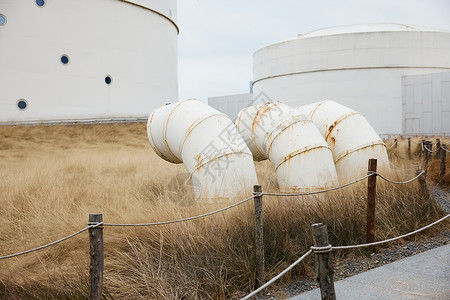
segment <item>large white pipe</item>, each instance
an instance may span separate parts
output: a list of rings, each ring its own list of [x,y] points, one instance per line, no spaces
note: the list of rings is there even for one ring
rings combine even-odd
[[[338,182],[330,148],[310,119],[292,108],[279,102],[270,102],[259,105],[247,107],[241,110],[236,120],[238,130],[251,150],[256,161],[269,159],[275,168],[280,189],[286,191],[292,190],[301,191],[315,191],[336,186]]]
[[[332,151],[338,177],[341,184],[351,181],[366,175],[368,164],[368,159],[373,158],[377,159],[378,170],[389,169],[389,161],[385,145],[373,128],[362,114],[347,107],[333,101],[326,100],[324,101],[297,107],[298,111],[309,116],[327,142]]]
[[[235,125],[229,117],[198,100],[190,99],[160,107],[154,111],[149,118],[147,126],[148,137],[154,151],[162,158],[173,163],[184,163],[192,179],[197,198],[225,198],[229,199],[241,196],[240,193],[248,194],[254,184],[257,184],[257,178],[251,152],[236,129]]]

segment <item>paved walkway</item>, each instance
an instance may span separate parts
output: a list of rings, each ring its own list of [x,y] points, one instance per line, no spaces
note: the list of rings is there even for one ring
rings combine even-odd
[[[391,263],[348,278],[335,282],[336,298],[348,300],[379,299],[429,299],[450,300],[450,245],[446,245]],[[299,295],[289,299],[291,300],[321,300],[320,291],[317,289]]]

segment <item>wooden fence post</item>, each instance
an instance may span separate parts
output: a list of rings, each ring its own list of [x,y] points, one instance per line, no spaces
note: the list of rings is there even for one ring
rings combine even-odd
[[[425,172],[421,177],[420,175],[418,179],[421,189],[423,197],[428,201],[430,200],[430,195],[428,191],[428,189],[426,183],[426,170],[420,170],[420,169],[416,171],[417,176],[418,175],[421,173],[419,172],[425,171]]]
[[[258,287],[263,285],[265,282],[265,260],[264,255],[263,220],[263,215],[262,196],[254,196],[255,216],[255,236],[256,258],[256,276]],[[253,185],[253,194],[256,195],[262,192],[262,188],[261,185]]]
[[[394,148],[397,148],[398,144],[398,139],[394,139]]]
[[[436,156],[435,156],[438,160],[440,157],[440,151],[441,153],[440,149],[441,143],[439,138],[437,138],[436,141],[436,147],[437,151],[436,152]]]
[[[99,226],[94,228],[89,228],[90,246],[90,281],[89,300],[100,300],[102,296],[103,280],[104,255],[103,236],[103,226]],[[102,221],[102,214],[89,214],[89,225],[94,225]]]
[[[408,138],[408,155],[410,161],[412,159],[411,148],[411,138]]]
[[[424,149],[425,144],[425,140],[422,140],[421,143],[422,148],[420,152],[420,156],[422,156],[423,158],[425,151],[425,147]]]
[[[315,258],[317,279],[320,285],[321,299],[324,300],[336,300],[336,295],[334,285],[334,272],[330,253],[331,255],[331,251],[320,253],[315,253]],[[320,223],[311,225],[312,229],[314,245],[316,247],[324,247],[329,246],[329,241],[327,229],[327,226]]]
[[[422,146],[423,144],[423,152],[422,165],[423,170],[427,171],[427,169],[429,161],[430,153],[427,149],[429,149],[429,142],[427,141],[423,141]]]
[[[375,241],[375,212],[376,190],[376,182],[377,176],[373,175],[368,178],[367,212],[366,227],[366,243],[371,243]],[[377,172],[377,159],[369,159],[368,166],[368,172]]]
[[[430,151],[427,151],[428,155],[428,162],[431,162],[432,160],[432,151],[431,153],[433,145],[432,141],[428,141],[427,144],[428,142],[427,147],[427,149],[430,149]]]
[[[446,171],[446,145],[444,144],[439,148],[440,156],[440,176],[441,180],[445,175]]]

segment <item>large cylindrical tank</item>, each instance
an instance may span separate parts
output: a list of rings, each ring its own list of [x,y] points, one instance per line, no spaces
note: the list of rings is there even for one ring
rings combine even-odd
[[[234,123],[229,117],[198,100],[191,99],[163,106],[157,109],[150,115],[147,127],[148,137],[154,151],[162,158],[173,163],[179,163],[183,162],[192,179],[196,197],[209,199],[220,198],[232,199],[249,193],[257,182],[256,173],[251,152],[238,132]]]
[[[326,188],[336,186],[338,182],[331,151],[324,139],[309,118],[290,107],[279,102],[270,102],[259,105],[246,107],[239,113],[236,122],[239,131],[252,152],[255,160],[269,159],[275,168],[280,189],[286,191],[298,191],[305,192],[322,190]]]
[[[344,184],[362,177],[367,174],[368,162],[369,158],[374,158],[378,160],[378,170],[389,170],[389,162],[385,145],[364,116],[358,112],[333,101],[324,101],[320,102],[298,107],[297,110],[306,115],[312,120],[330,147],[332,152],[340,184]]]
[[[321,29],[307,33],[267,46],[256,51],[253,56],[254,93],[256,96],[262,92],[270,99],[280,101],[293,107],[327,99],[331,99],[362,112],[378,134],[400,134],[402,130],[402,75],[426,74],[446,71],[450,70],[450,31],[398,24],[364,24]]]
[[[147,118],[151,111],[163,104],[177,100],[177,48],[178,28],[176,24],[177,16],[177,0],[0,0],[0,15],[4,16],[5,22],[0,22],[0,123],[80,120],[125,119]]]

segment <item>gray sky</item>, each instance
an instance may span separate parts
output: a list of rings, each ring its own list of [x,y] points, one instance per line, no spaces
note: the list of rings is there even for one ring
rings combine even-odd
[[[207,102],[207,97],[244,93],[249,92],[249,81],[253,79],[252,68],[252,56],[257,49],[299,34],[326,27],[364,23],[380,23],[387,22],[409,24],[450,30],[450,0],[292,0],[178,0],[178,24],[180,28],[179,43],[179,99],[196,98]]]

